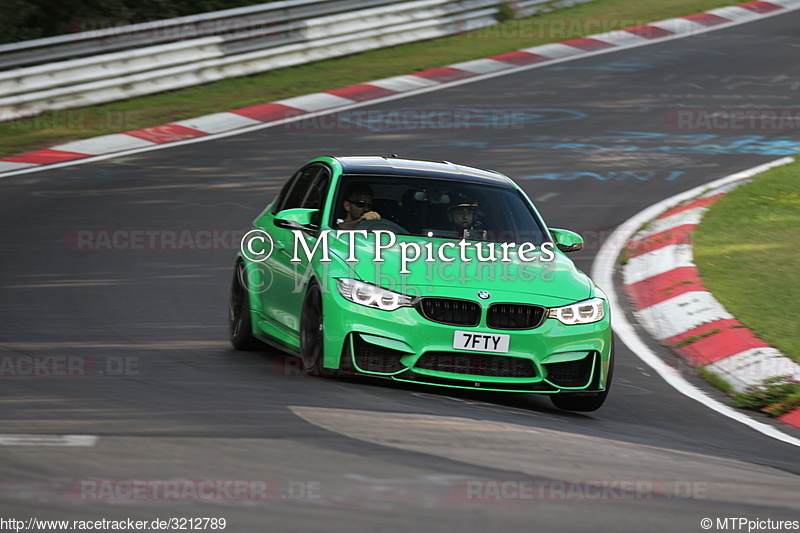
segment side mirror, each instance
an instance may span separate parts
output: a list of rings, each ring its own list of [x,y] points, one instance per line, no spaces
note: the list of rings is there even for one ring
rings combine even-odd
[[[555,243],[558,249],[563,252],[570,252],[582,250],[584,247],[584,241],[580,235],[572,231],[561,229],[548,228],[555,239]]]
[[[318,228],[312,227],[321,212],[317,209],[299,208],[293,208],[280,211],[275,216],[275,225],[282,228],[306,230],[314,230]]]

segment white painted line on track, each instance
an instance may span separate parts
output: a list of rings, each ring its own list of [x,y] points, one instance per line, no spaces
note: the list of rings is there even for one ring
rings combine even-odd
[[[613,309],[619,309],[619,302],[613,288],[613,276],[617,258],[626,244],[640,227],[646,222],[653,219],[670,207],[700,195],[709,188],[715,188],[751,177],[773,167],[789,163],[794,160],[790,156],[766,163],[697,187],[661,201],[645,209],[619,226],[605,242],[599,252],[591,269],[591,277],[601,288],[605,287],[610,305]],[[753,419],[730,407],[710,397],[686,380],[676,369],[669,366],[643,342],[623,313],[615,312],[612,316],[612,325],[615,333],[631,351],[681,394],[699,402],[714,411],[774,439],[800,447],[800,439],[788,435],[775,427]]]
[[[90,447],[95,445],[100,437],[89,435],[57,435],[35,434],[0,434],[0,446],[51,446],[74,447]]]

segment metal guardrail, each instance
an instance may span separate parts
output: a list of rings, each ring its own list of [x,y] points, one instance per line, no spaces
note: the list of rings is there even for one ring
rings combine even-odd
[[[36,65],[174,42],[218,35],[227,41],[282,35],[293,31],[291,26],[283,26],[286,22],[306,20],[327,15],[395,3],[390,0],[284,0],[275,2],[150,22],[97,29],[89,28],[84,31],[40,39],[0,45],[0,70]],[[90,19],[83,22],[90,26],[94,23],[114,24],[115,19]]]
[[[0,46],[0,65],[29,65],[0,72],[0,122],[53,110],[93,105],[296,65],[388,46],[440,37],[497,24],[498,0],[418,0],[399,2],[383,0],[287,0],[278,2],[156,22],[61,36]],[[516,5],[530,13],[590,0],[525,0]],[[30,65],[34,56],[45,64]]]

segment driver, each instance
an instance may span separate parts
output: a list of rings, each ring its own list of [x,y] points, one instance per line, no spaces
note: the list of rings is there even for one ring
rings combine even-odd
[[[337,229],[346,230],[350,230],[354,229],[356,225],[363,221],[370,220],[378,220],[382,218],[379,213],[372,210],[374,196],[370,187],[365,184],[355,184],[347,188],[343,205],[346,212],[345,218],[337,220]]]

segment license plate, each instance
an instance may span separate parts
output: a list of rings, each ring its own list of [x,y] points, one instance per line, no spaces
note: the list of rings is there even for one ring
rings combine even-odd
[[[509,352],[510,334],[496,334],[475,332],[459,331],[455,331],[453,342],[453,349],[499,353],[505,353]]]

